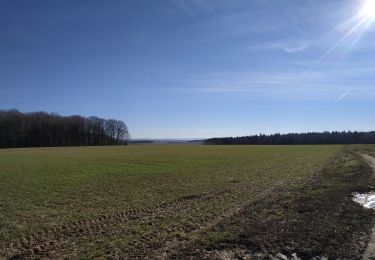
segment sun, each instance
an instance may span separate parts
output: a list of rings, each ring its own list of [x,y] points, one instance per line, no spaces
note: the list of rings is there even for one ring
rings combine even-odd
[[[366,18],[373,19],[375,20],[375,0],[366,0],[363,5],[361,10],[360,13],[361,16]]]

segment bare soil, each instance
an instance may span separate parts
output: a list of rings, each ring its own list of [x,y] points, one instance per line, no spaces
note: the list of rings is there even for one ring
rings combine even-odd
[[[212,227],[198,239],[185,244],[179,251],[173,254],[171,258],[210,259],[268,259],[280,253],[287,256],[295,255],[303,259],[308,259],[326,257],[334,259],[362,259],[371,234],[371,230],[375,222],[375,214],[373,210],[365,209],[353,202],[351,194],[356,191],[366,192],[374,188],[375,180],[371,169],[357,154],[350,153],[337,158],[318,175],[306,181],[303,185],[286,187],[262,200],[256,201],[245,206],[236,214]]]

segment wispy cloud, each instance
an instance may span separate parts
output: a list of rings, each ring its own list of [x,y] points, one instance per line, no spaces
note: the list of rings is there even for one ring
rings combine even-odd
[[[290,53],[296,53],[304,50],[308,48],[309,46],[309,45],[305,43],[302,43],[298,46],[286,46],[283,48],[285,52]]]
[[[171,0],[171,2],[175,4],[178,8],[182,10],[186,13],[190,15],[194,15],[193,9],[191,7],[185,0]]]
[[[306,42],[301,42],[292,44],[288,44],[277,42],[273,42],[275,43],[270,43],[261,45],[253,46],[248,47],[248,50],[254,51],[269,50],[280,50],[288,53],[291,54],[297,53],[306,50],[309,46],[310,45]]]
[[[243,71],[216,73],[200,75],[194,74],[191,78],[188,83],[178,89],[179,92],[194,94],[223,95],[234,95],[231,97],[262,100],[318,100],[330,102],[339,103],[350,95],[350,100],[371,100],[375,97],[367,94],[373,92],[374,88],[372,83],[373,79],[372,72],[368,71],[365,67],[357,67],[356,65],[350,66],[347,64],[342,66],[336,66],[329,68],[331,66],[325,66],[315,71],[310,71],[298,82],[293,81],[303,68],[290,70],[288,69],[282,71],[278,70],[265,72]],[[352,90],[356,89],[355,94]]]
[[[201,9],[205,10],[206,11],[213,11],[214,9],[215,8],[211,5],[210,5],[208,1],[200,0],[191,0],[193,3]]]

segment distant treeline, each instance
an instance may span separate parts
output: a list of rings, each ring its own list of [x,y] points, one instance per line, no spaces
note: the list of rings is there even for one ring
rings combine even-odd
[[[78,146],[101,145],[105,145],[126,144],[129,134],[126,124],[122,121],[111,119],[107,120],[96,117],[85,117],[77,115],[69,116],[62,116],[53,113],[51,114],[44,112],[22,113],[14,109],[10,110],[0,110],[0,148],[33,147],[64,146]]]
[[[309,144],[375,144],[375,131],[367,132],[347,132],[327,132],[319,133],[315,132],[307,133],[295,133],[283,134],[261,135],[257,135],[238,137],[233,137],[213,138],[205,140],[203,144],[212,145],[286,145]]]

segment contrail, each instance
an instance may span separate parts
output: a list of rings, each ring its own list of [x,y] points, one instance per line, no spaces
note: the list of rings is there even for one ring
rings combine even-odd
[[[344,93],[336,100],[335,104],[337,104],[347,95],[353,90],[353,87],[349,89]]]

